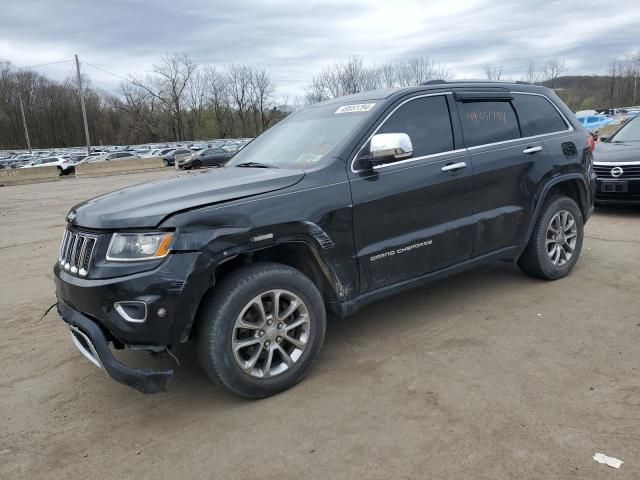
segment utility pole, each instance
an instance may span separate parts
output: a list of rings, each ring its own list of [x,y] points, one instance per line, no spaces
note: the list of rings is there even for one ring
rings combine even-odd
[[[18,92],[20,108],[25,135],[27,146],[30,154],[32,154],[32,150],[26,121],[21,94],[22,93]]]
[[[83,89],[80,70],[80,64],[78,59],[78,55],[76,53],[75,58],[77,72],[77,76],[81,106],[83,117],[85,133],[87,148],[87,155],[90,156],[91,154],[91,147],[87,120]]]

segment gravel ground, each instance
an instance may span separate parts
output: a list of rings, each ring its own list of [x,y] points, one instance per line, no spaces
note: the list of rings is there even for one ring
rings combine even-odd
[[[163,172],[0,188],[0,267],[3,279],[0,300],[0,479],[124,478],[309,479],[434,479],[640,478],[640,209],[598,209],[587,226],[583,254],[572,276],[553,283],[527,278],[511,265],[499,264],[464,274],[372,304],[347,320],[330,322],[323,353],[311,374],[296,388],[269,399],[251,402],[234,397],[206,380],[189,348],[179,350],[181,363],[168,394],[146,396],[110,380],[77,352],[67,330],[54,311],[40,321],[41,314],[55,301],[52,270],[68,209],[80,200],[127,185],[176,173]],[[591,457],[598,451],[624,460],[619,472],[595,462]]]

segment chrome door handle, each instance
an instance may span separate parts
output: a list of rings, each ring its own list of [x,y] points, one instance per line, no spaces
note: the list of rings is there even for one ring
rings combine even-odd
[[[445,172],[458,170],[466,167],[468,163],[464,162],[457,162],[459,163],[455,163],[447,165],[441,168],[442,171]]]
[[[525,154],[533,154],[542,151],[542,147],[540,146],[536,146],[534,147],[528,147],[524,149],[522,153]]]

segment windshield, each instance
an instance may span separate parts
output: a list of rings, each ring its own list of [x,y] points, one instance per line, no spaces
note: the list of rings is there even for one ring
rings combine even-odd
[[[611,139],[612,142],[640,142],[640,115],[638,115],[621,128]]]
[[[329,161],[329,153],[341,142],[345,140],[366,118],[375,103],[366,104],[352,105],[348,107],[334,104],[312,108],[293,115],[282,121],[248,144],[229,161],[225,166],[234,166],[253,163],[282,168],[312,168]]]

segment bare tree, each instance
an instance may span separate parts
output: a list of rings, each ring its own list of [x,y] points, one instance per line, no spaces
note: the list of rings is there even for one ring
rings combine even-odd
[[[175,54],[173,55],[165,55],[160,63],[153,66],[153,73],[149,75],[143,80],[136,77],[131,77],[130,82],[146,91],[165,105],[171,113],[174,124],[175,140],[182,140],[184,136],[184,110],[185,90],[198,66],[185,54]]]
[[[212,109],[217,124],[219,136],[225,138],[233,134],[233,118],[225,75],[214,68],[210,67],[205,72],[207,80],[207,96],[209,104]]]
[[[486,78],[489,80],[494,80],[496,81],[501,79],[503,72],[503,67],[491,64],[485,64],[484,69]]]
[[[319,74],[315,76],[305,90],[306,103],[313,103],[344,95],[382,88],[390,88],[417,85],[431,80],[449,78],[450,74],[448,69],[433,62],[427,57],[412,57],[402,61],[386,63],[380,66],[366,66],[360,57],[352,56],[344,63],[337,63],[330,67],[324,67]]]
[[[252,70],[251,81],[254,110],[257,116],[256,127],[256,133],[260,133],[268,128],[271,120],[269,113],[273,105],[273,95],[275,90],[275,86],[265,69],[255,68]]]
[[[523,74],[521,78],[522,81],[532,84],[537,84],[540,80],[540,73],[537,71],[534,63],[530,61],[527,69]]]
[[[408,86],[417,85],[435,79],[444,79],[443,77],[447,75],[435,64],[427,57],[411,57],[395,65],[396,72],[397,86]]]
[[[188,110],[187,121],[189,128],[190,138],[196,138],[204,133],[204,127],[206,104],[206,85],[207,81],[206,76],[202,71],[195,71],[191,77],[190,81],[187,83],[186,92],[185,104]]]
[[[225,74],[225,80],[230,101],[233,109],[239,120],[239,131],[241,136],[246,136],[248,129],[248,114],[252,106],[251,89],[252,71],[250,67],[242,64],[231,64],[226,67]]]
[[[377,69],[380,77],[380,81],[381,85],[385,88],[392,88],[397,86],[397,70],[394,64],[389,63],[385,63]]]
[[[556,87],[557,79],[564,73],[566,73],[567,69],[564,59],[559,57],[555,57],[544,62],[543,71],[543,79],[551,89]]]

